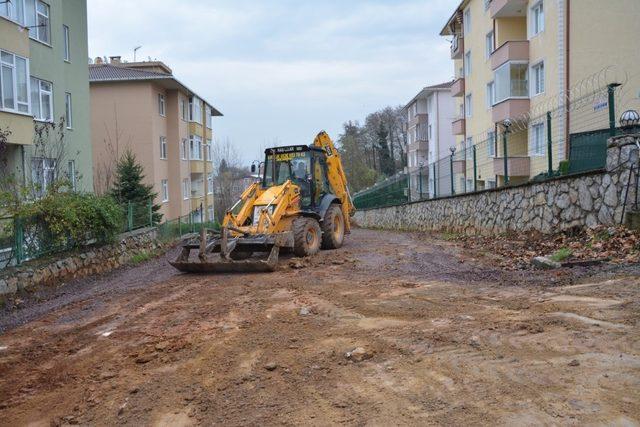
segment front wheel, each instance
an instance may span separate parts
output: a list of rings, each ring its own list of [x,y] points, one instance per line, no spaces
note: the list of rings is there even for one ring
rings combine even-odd
[[[345,225],[344,218],[341,207],[338,205],[333,205],[326,211],[322,226],[323,235],[322,236],[322,249],[335,249],[340,248],[343,244],[345,232]]]
[[[312,256],[319,252],[321,243],[321,229],[317,220],[310,218],[300,217],[293,222],[294,240],[294,254],[299,257]]]

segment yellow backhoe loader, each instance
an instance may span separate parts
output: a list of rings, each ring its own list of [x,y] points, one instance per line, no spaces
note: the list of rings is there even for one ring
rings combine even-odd
[[[327,133],[323,131],[319,133],[312,144],[270,148],[266,150],[261,181],[256,182],[246,189],[238,201],[226,214],[219,232],[203,228],[199,236],[184,243],[181,252],[175,261],[169,263],[179,270],[194,273],[275,271],[281,249],[292,251],[298,257],[312,256],[321,249],[336,249],[342,246],[345,235],[351,230],[350,218],[356,212],[347,187],[347,182],[339,154]],[[269,254],[266,260],[253,258],[255,252],[265,252]],[[191,254],[192,250],[198,250],[197,258]],[[255,173],[255,165],[251,168]]]

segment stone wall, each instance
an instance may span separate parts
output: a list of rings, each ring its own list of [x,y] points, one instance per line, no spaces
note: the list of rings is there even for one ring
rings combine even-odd
[[[0,296],[34,288],[38,286],[57,284],[70,280],[110,271],[130,261],[133,256],[144,251],[152,251],[162,246],[156,239],[156,228],[146,228],[121,235],[116,243],[99,247],[90,247],[82,252],[68,254],[50,259],[32,261],[18,267],[12,267],[0,272]]]
[[[406,230],[426,230],[489,234],[510,231],[537,231],[547,234],[576,227],[595,227],[599,225],[621,224],[625,195],[628,186],[627,206],[625,210],[629,210],[635,198],[635,171],[628,187],[631,169],[638,166],[638,150],[633,136],[610,139],[607,153],[606,170],[584,174],[559,178],[539,183],[533,183],[470,194],[405,204],[398,206],[358,211],[354,220],[361,227]]]

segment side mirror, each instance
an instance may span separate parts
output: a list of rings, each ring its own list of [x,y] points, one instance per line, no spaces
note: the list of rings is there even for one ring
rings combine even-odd
[[[255,163],[251,165],[251,173],[254,174],[256,173],[256,167]]]

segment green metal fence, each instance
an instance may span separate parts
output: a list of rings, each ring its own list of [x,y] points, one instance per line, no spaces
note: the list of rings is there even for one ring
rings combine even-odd
[[[54,238],[50,232],[48,226],[37,217],[25,218],[2,217],[0,221],[0,268],[12,265],[19,265],[23,262],[93,244],[101,244],[100,239],[89,234],[85,235],[81,242],[70,237],[62,239]],[[121,232],[127,232],[153,225],[152,202],[143,202],[137,203],[131,202],[122,206],[124,215],[122,219]]]
[[[407,171],[396,175],[371,187],[353,195],[355,208],[366,209],[397,205],[412,201],[445,197],[530,182],[536,182],[566,175],[604,169],[606,160],[607,140],[619,132],[616,126],[616,112],[628,107],[630,101],[621,94],[628,94],[624,87],[611,84],[589,93],[577,95],[570,100],[570,107],[561,106],[546,110],[538,106],[525,116],[512,119],[507,126],[498,123],[490,130],[480,135],[458,137],[455,150],[440,154],[440,158],[418,167],[410,164]],[[570,122],[566,120],[569,111]]]

